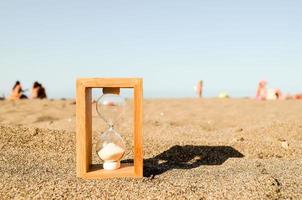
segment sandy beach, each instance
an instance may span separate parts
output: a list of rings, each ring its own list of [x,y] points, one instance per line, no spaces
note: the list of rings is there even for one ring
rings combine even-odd
[[[76,177],[75,166],[75,103],[71,100],[38,100],[0,101],[0,199],[184,199],[302,199],[302,101],[293,100],[283,101],[259,101],[243,99],[146,99],[144,104],[143,144],[144,158],[144,179],[124,179],[83,180]],[[119,122],[117,128],[126,142],[128,149],[132,147],[132,127],[130,109],[127,109],[125,116]],[[95,141],[101,131],[106,130],[106,124],[93,112],[93,137]],[[129,151],[123,162],[131,162],[133,152]],[[94,152],[93,162],[98,163],[97,157]]]

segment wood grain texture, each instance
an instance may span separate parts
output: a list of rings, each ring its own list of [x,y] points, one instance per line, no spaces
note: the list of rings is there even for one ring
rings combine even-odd
[[[105,170],[101,168],[95,169],[91,168],[91,170],[85,174],[83,178],[88,179],[94,179],[113,178],[119,178],[124,177],[139,178],[137,177],[134,171],[134,166],[129,164],[121,164],[121,166],[119,169],[110,171],[111,170]]]
[[[89,169],[92,157],[91,153],[92,149],[92,133],[91,135],[92,127],[92,107],[91,100],[92,102],[91,88],[85,88],[78,80],[76,90],[77,94],[76,101],[76,125],[77,123],[76,130],[76,151],[77,157],[76,155],[77,161],[77,176],[81,176],[86,173]]]
[[[136,78],[80,78],[82,79],[78,79],[85,87],[98,88],[108,87],[123,88],[134,88],[134,87],[137,83],[138,79]]]
[[[142,90],[143,86],[142,79],[137,79],[137,83],[134,87],[134,164],[135,172],[136,176],[142,177],[143,175],[143,161],[142,142],[142,107],[143,95]]]
[[[143,93],[142,95],[143,87],[143,80],[139,78],[82,78],[77,80],[76,89],[77,92],[76,97],[76,155],[77,164],[76,169],[78,177],[89,179],[109,178],[118,177],[143,177],[143,162],[142,139],[142,109]],[[91,92],[92,88],[113,88],[108,91],[117,91],[117,88],[134,88],[134,146],[134,165],[122,164],[122,168],[112,171],[108,171],[101,169],[96,169],[91,165],[92,161],[92,96]]]

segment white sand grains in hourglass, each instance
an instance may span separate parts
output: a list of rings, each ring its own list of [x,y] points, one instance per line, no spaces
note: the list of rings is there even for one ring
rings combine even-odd
[[[121,158],[125,152],[125,150],[121,147],[113,143],[107,143],[103,148],[98,151],[98,154],[101,159],[105,161],[116,161],[120,159],[122,159]]]

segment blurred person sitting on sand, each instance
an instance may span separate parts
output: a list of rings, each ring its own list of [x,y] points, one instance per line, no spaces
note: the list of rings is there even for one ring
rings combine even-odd
[[[266,90],[267,81],[263,80],[261,80],[258,85],[256,93],[256,99],[259,100],[266,100],[267,94],[267,88]]]
[[[297,94],[292,97],[295,99],[302,100],[302,93],[298,94]]]
[[[268,89],[266,97],[266,100],[272,100],[285,99],[285,98],[282,94],[281,90],[277,88],[278,89]]]
[[[34,99],[38,98],[38,91],[40,87],[40,85],[36,80],[33,85],[32,90],[31,98]]]
[[[273,88],[266,89],[267,81],[261,80],[263,81],[260,81],[258,86],[256,95],[256,99],[261,100],[276,100],[293,99],[302,99],[302,94],[292,95],[283,95],[280,89],[278,88],[275,89]]]
[[[33,85],[31,98],[34,99],[42,99],[47,98],[46,92],[44,87],[39,82],[35,81]]]
[[[9,99],[14,100],[23,99],[27,99],[27,96],[23,94],[24,90],[22,88],[20,81],[16,81],[16,82],[12,89],[12,92]]]
[[[196,87],[196,91],[199,98],[203,97],[202,96],[203,85],[203,81],[201,80],[199,81],[198,82]]]
[[[291,99],[302,100],[302,93],[294,95],[289,95],[289,94],[285,96],[285,99]]]

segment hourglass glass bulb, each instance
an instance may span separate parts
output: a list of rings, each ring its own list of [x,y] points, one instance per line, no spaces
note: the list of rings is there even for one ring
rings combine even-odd
[[[120,166],[120,161],[124,155],[126,147],[124,142],[120,135],[111,127],[106,131],[106,132],[102,134],[99,140],[96,144],[96,152],[99,158],[104,161],[103,166],[104,170],[111,170],[118,169]]]
[[[123,113],[125,109],[125,99],[120,96],[116,94],[103,94],[97,101],[97,111],[100,117],[111,127],[113,126]]]
[[[124,142],[121,136],[115,131],[113,127],[116,122],[121,116],[125,109],[125,103],[126,105],[125,99],[118,95],[119,93],[119,89],[117,93],[110,93],[103,89],[103,94],[97,101],[96,108],[99,115],[109,126],[109,129],[102,134],[99,139],[96,145],[96,152],[100,159],[104,161],[103,166],[104,170],[112,170],[120,168],[120,161],[124,155],[126,147]],[[109,90],[112,91],[117,91],[115,90]]]

